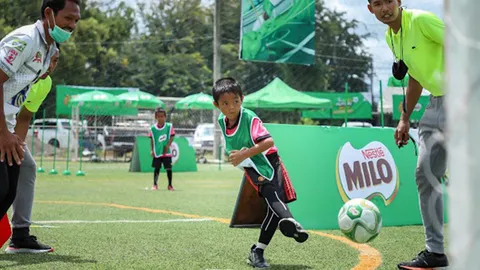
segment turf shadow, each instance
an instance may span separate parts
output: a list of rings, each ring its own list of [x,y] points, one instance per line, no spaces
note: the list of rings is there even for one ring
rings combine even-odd
[[[54,262],[75,263],[75,264],[86,263],[91,263],[95,264],[98,262],[95,260],[89,260],[83,259],[78,256],[65,255],[47,254],[0,254],[0,261],[10,261],[15,264],[4,266],[0,266],[0,269],[6,269],[11,267],[20,266],[38,265],[38,264]]]

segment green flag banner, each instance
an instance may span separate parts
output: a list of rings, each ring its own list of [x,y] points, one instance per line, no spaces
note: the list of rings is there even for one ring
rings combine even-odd
[[[240,58],[249,61],[256,61],[310,65],[315,63],[315,0],[303,0],[299,1],[289,0],[242,0],[241,40],[240,45]]]
[[[395,145],[393,128],[349,128],[293,125],[265,124],[266,128],[272,136],[287,170],[298,199],[289,205],[293,215],[306,229],[338,229],[337,217],[340,209],[346,201],[355,198],[366,198],[375,203],[381,212],[384,226],[418,225],[422,223],[419,207],[415,173],[417,159],[412,143],[400,149]],[[301,134],[301,138],[292,143],[292,134]]]
[[[348,93],[347,95],[343,93],[310,92],[302,92],[317,98],[329,99],[332,103],[333,109],[309,110],[302,110],[302,118],[321,119],[343,119],[345,116],[345,104],[347,104],[347,111],[349,119],[372,119],[372,106],[369,100],[367,100],[363,94],[359,93]],[[344,100],[347,99],[347,102]]]
[[[82,94],[91,91],[104,91],[117,96],[126,92],[139,91],[139,89],[133,88],[118,88],[96,87],[77,86],[57,85],[56,88],[56,114],[59,115],[70,116],[72,113],[72,108],[68,104],[71,99],[76,95]],[[94,109],[90,108],[84,107],[80,107],[80,113],[87,115],[135,115],[137,114],[137,108],[111,107],[105,107]]]
[[[415,108],[410,117],[410,120],[415,121],[420,121],[423,115],[425,110],[429,103],[429,96],[421,95],[418,102],[415,107]],[[403,95],[394,95],[392,96],[393,106],[393,120],[399,120],[403,109],[403,102],[404,98]]]

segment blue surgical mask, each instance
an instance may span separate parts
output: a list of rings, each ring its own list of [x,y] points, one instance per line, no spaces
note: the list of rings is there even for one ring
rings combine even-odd
[[[65,42],[71,37],[72,33],[61,28],[56,25],[55,19],[53,16],[53,18],[55,25],[53,31],[50,27],[49,19],[48,21],[47,19],[49,33],[53,40],[54,40],[59,43],[63,43]]]

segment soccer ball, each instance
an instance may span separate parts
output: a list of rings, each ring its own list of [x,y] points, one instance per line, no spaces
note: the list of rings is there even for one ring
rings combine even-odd
[[[338,224],[341,231],[351,240],[357,243],[366,243],[371,241],[378,236],[382,227],[382,219],[380,211],[375,204],[368,200],[357,198],[358,199],[353,199],[345,203],[340,210],[338,216]]]

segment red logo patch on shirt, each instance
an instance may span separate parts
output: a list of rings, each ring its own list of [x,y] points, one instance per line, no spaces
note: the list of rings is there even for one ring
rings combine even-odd
[[[6,62],[10,64],[11,65],[13,65],[13,63],[18,55],[18,52],[14,49],[10,49],[8,52],[6,57],[5,58]]]
[[[42,63],[42,54],[39,50],[36,54],[34,59],[33,62],[40,63]]]

